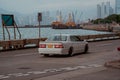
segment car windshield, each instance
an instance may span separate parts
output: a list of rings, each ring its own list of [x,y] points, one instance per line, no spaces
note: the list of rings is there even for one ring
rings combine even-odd
[[[67,40],[67,36],[63,36],[59,35],[61,36],[56,35],[58,36],[53,36],[48,38],[47,41],[66,41]]]

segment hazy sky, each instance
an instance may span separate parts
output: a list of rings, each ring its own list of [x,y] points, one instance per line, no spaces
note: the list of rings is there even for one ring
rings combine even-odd
[[[110,1],[112,6],[113,7],[114,7],[115,1],[116,0],[0,0],[0,8],[5,9],[3,10],[14,11],[22,13],[32,13],[40,11],[45,11],[50,10],[48,11],[59,10],[80,10],[86,13],[86,15],[88,14],[89,16],[89,12],[92,16],[92,14],[95,15],[96,13],[96,5],[98,4],[102,4],[100,3]],[[95,14],[92,13],[94,12]]]

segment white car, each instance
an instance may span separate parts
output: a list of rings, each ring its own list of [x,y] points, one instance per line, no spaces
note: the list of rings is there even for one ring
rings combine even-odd
[[[79,36],[75,35],[65,34],[57,34],[53,36],[52,36],[49,38],[44,42],[40,42],[39,45],[39,49],[38,47],[39,54],[46,56],[53,55],[55,54],[56,56],[56,54],[61,55],[66,55],[71,56],[76,53],[80,53],[85,52],[85,54],[88,50],[88,42],[87,42],[84,40],[80,40]]]

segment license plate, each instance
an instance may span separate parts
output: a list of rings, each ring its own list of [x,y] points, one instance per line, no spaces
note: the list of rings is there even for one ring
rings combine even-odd
[[[46,45],[49,47],[47,48],[53,48],[53,45],[51,44]]]

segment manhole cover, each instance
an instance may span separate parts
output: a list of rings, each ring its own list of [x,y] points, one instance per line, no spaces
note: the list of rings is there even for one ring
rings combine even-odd
[[[21,68],[17,68],[20,69],[32,69],[29,67],[19,67]]]

